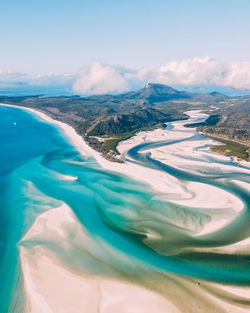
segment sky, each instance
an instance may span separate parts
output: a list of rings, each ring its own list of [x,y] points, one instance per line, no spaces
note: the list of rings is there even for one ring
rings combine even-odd
[[[119,75],[122,71],[123,79],[125,70],[125,82],[120,79],[120,90],[128,89],[138,81],[138,74],[141,80],[153,79],[157,81],[190,84],[197,84],[195,80],[168,79],[159,78],[162,74],[161,67],[174,61],[180,62],[197,59],[215,60],[221,67],[234,64],[241,64],[241,73],[244,67],[242,62],[250,62],[250,0],[242,0],[128,0],[124,1],[104,0],[0,0],[0,75],[4,81],[4,75],[11,79],[10,73],[24,74],[34,77],[49,76],[71,84],[71,78],[65,74],[85,76],[81,81],[85,83],[86,76],[93,68],[103,72],[100,67],[110,66]],[[235,85],[235,88],[248,88],[248,84]],[[249,79],[250,90],[250,77],[241,77],[242,81]],[[212,84],[221,83],[220,79],[212,82]],[[79,80],[76,89],[81,90]],[[211,76],[207,81],[201,83],[211,82]],[[115,73],[112,81],[117,80]],[[231,80],[227,78],[227,83],[231,84]],[[143,78],[142,71],[147,71]],[[105,77],[111,73],[106,71]],[[30,80],[23,76],[22,80]],[[136,78],[131,78],[136,73]],[[62,74],[63,78],[57,76]]]

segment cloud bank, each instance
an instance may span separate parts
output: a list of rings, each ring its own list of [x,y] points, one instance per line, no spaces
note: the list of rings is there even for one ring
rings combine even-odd
[[[197,57],[181,60],[172,60],[158,67],[148,67],[137,70],[132,70],[127,68],[111,65],[102,64],[101,62],[95,62],[89,66],[81,69],[76,74],[58,74],[38,75],[34,76],[18,73],[5,72],[0,70],[0,86],[16,85],[20,83],[30,86],[47,86],[51,88],[54,86],[61,86],[66,90],[79,95],[107,94],[109,93],[113,94],[122,92],[133,89],[138,89],[148,82],[184,86],[217,86],[233,88],[240,90],[250,90],[250,62],[235,62],[228,64],[222,63],[208,56],[201,58]]]
[[[0,82],[7,83],[13,83],[11,84],[20,83],[25,83],[31,86],[37,86],[56,85],[70,83],[72,86],[75,75],[71,74],[55,74],[53,73],[45,75],[45,74],[34,75],[30,75],[22,73],[6,72],[0,69]]]
[[[250,89],[250,62],[236,62],[229,64],[223,64],[212,58],[207,56],[207,57],[200,58],[196,57],[191,59],[186,59],[179,61],[171,61],[159,67],[144,68],[138,71],[137,76],[139,80],[147,82],[151,81],[165,84],[176,85],[212,85],[230,87],[241,89]]]
[[[21,73],[7,72],[0,69],[0,95],[16,96],[29,95],[45,95],[49,96],[68,95],[72,95],[72,88],[73,82],[75,78],[75,74],[59,74],[37,75],[30,75]]]

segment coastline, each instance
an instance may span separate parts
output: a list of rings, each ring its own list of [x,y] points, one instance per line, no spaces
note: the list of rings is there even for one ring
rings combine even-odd
[[[142,183],[149,184],[157,191],[164,192],[165,186],[168,181],[165,177],[159,177],[158,173],[154,170],[148,169],[139,165],[136,165],[125,163],[112,162],[103,157],[100,153],[96,151],[87,144],[82,137],[82,136],[77,133],[73,127],[63,122],[54,119],[50,117],[44,113],[34,109],[25,107],[0,103],[0,105],[8,107],[12,107],[27,111],[32,113],[38,116],[45,121],[51,124],[59,127],[64,133],[67,138],[76,148],[78,152],[84,156],[93,157],[97,162],[103,169],[108,170],[122,174],[130,177]],[[147,178],[147,177],[150,177],[150,183]]]
[[[79,134],[77,134],[77,133],[73,127],[67,124],[52,118],[43,112],[31,108],[20,106],[1,103],[0,104],[1,106],[12,107],[26,111],[30,112],[38,116],[43,120],[53,125],[55,125],[59,127],[74,146],[76,147],[79,152],[86,156],[93,156],[93,152],[97,154],[97,152],[87,145],[87,144]]]

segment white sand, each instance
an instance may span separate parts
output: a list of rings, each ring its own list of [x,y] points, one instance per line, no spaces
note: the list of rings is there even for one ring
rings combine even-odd
[[[138,312],[149,313],[164,313],[168,312],[175,313],[180,313],[170,301],[155,293],[138,286],[112,279],[90,276],[86,273],[74,273],[68,269],[65,265],[60,263],[60,258],[47,249],[45,243],[41,246],[31,243],[37,240],[45,240],[46,236],[60,237],[62,242],[70,241],[74,244],[71,232],[67,230],[72,226],[80,233],[76,236],[81,239],[78,244],[84,249],[87,240],[82,240],[86,235],[82,226],[78,221],[68,206],[65,204],[60,207],[50,210],[38,216],[32,227],[26,234],[20,243],[26,244],[20,248],[21,260],[24,276],[24,283],[28,304],[27,312],[32,313],[80,313],[84,312],[89,313],[134,313]],[[64,249],[67,250],[67,245],[65,245]],[[31,245],[27,246],[30,241]]]
[[[27,306],[25,313],[118,313],[135,313],[139,312],[148,313],[175,313],[188,312],[198,312],[202,308],[201,312],[210,313],[212,308],[217,312],[222,313],[224,308],[232,312],[249,312],[245,308],[239,308],[234,305],[221,300],[221,295],[244,298],[249,298],[247,292],[242,293],[243,288],[227,286],[200,281],[202,285],[197,287],[194,279],[189,280],[177,276],[173,281],[166,278],[161,282],[171,289],[164,289],[164,296],[133,284],[95,275],[90,275],[84,268],[76,273],[71,270],[70,263],[76,257],[73,252],[79,249],[85,250],[89,244],[86,231],[67,205],[63,204],[62,206],[48,211],[37,217],[31,228],[22,239],[20,250],[21,265],[24,275],[24,286],[26,294]],[[65,261],[64,256],[68,251],[68,241],[73,248],[70,252],[71,259]],[[63,253],[59,253],[52,247],[53,243],[60,247]],[[42,243],[37,246],[37,241]]]
[[[70,181],[75,181],[79,178],[78,177],[69,175],[65,175],[57,174],[59,179],[61,180]]]

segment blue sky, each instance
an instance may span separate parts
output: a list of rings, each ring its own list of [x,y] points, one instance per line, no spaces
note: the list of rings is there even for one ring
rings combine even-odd
[[[188,58],[210,56],[221,62],[250,61],[250,1],[246,0],[198,0],[181,0],[177,1],[161,0],[150,1],[132,0],[123,1],[99,0],[83,1],[74,0],[0,0],[0,10],[1,14],[0,25],[0,68],[5,71],[32,73],[55,73],[76,72],[80,67],[88,65],[95,61],[100,61],[106,64],[117,64],[130,68],[138,68],[150,66],[158,66],[174,59],[180,60]]]

